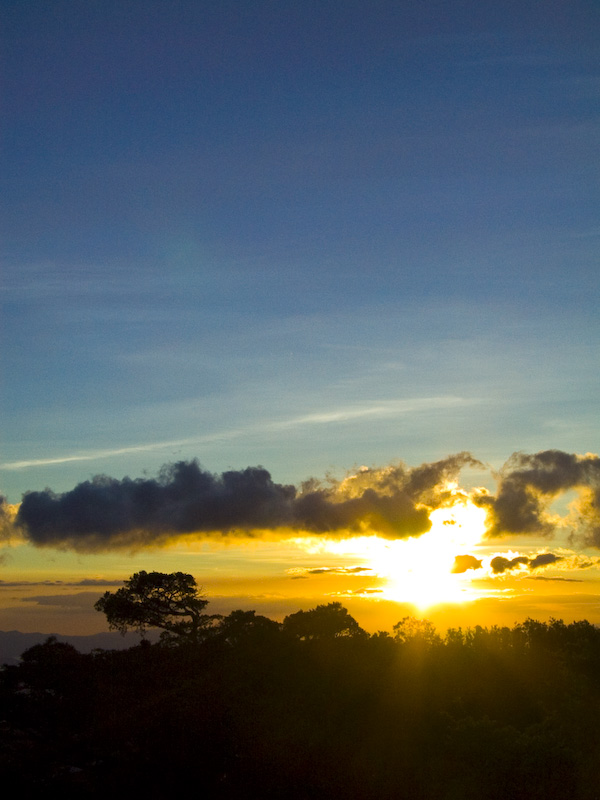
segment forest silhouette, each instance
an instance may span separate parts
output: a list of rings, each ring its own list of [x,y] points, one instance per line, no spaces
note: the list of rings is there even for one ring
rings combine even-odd
[[[38,796],[49,787],[75,797],[101,797],[108,791],[132,792],[155,798],[194,791],[214,800],[261,798],[379,800],[561,799],[590,800],[597,798],[600,745],[600,629],[586,621],[573,622],[527,620],[511,627],[454,628],[441,635],[429,621],[404,616],[390,632],[366,633],[339,602],[288,615],[281,624],[252,611],[236,610],[225,616],[211,615],[194,627],[177,622],[158,643],[141,642],[128,650],[98,650],[86,655],[54,637],[25,651],[18,665],[5,665],[0,673],[2,720],[0,728],[0,769],[5,781],[17,781],[21,797]],[[131,627],[146,630],[135,602],[150,604],[155,615],[157,595],[175,585],[159,578],[163,573],[136,573],[123,589],[144,589],[145,595],[128,594]],[[179,578],[176,583],[195,614],[207,604],[193,583]],[[107,614],[116,592],[96,606]],[[123,603],[118,605],[123,629]]]

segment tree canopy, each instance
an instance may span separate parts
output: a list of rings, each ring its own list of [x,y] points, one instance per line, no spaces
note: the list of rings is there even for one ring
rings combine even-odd
[[[420,619],[410,616],[406,616],[393,626],[394,638],[397,642],[404,644],[410,643],[425,646],[430,646],[441,643],[441,638],[436,631],[435,627],[432,622],[426,619]]]
[[[319,605],[314,609],[307,611],[299,611],[286,617],[283,623],[283,630],[300,639],[326,639],[366,635],[358,623],[339,602],[332,602],[325,605]]]
[[[110,629],[117,630],[123,634],[132,629],[138,632],[143,636],[148,628],[158,628],[163,630],[163,639],[171,640],[175,639],[197,641],[204,630],[211,625],[214,617],[202,613],[208,602],[199,592],[196,582],[192,575],[181,572],[169,573],[139,571],[126,581],[124,586],[115,592],[107,592],[95,603],[95,609],[106,614]]]
[[[287,616],[284,624],[240,608],[217,620],[202,613],[206,605],[190,575],[138,572],[117,593],[108,592],[98,604],[116,628],[163,626],[169,641],[121,650],[95,650],[87,655],[52,637],[24,651],[20,663],[0,668],[0,774],[24,796],[38,797],[49,787],[71,797],[105,798],[108,793],[162,797],[189,792],[189,785],[203,786],[206,795],[224,800],[259,797],[263,800],[329,800],[333,797],[348,800],[457,800],[597,800],[600,742],[600,628],[586,621],[575,622],[526,620],[511,627],[452,629],[442,638],[429,620],[403,617],[390,633],[365,634],[343,606],[336,602]],[[187,642],[195,617],[199,632],[197,646],[172,648],[171,641]]]

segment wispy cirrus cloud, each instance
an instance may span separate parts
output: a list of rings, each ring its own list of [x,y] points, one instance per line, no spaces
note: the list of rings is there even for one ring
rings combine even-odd
[[[0,463],[0,470],[20,470],[38,467],[58,465],[75,462],[88,462],[147,452],[157,452],[177,447],[193,446],[234,439],[256,434],[281,431],[305,427],[338,424],[360,420],[392,418],[421,413],[434,409],[442,409],[475,404],[481,401],[476,399],[453,396],[436,396],[396,400],[386,400],[366,404],[319,411],[286,419],[275,420],[194,437],[136,444],[117,448],[104,448],[50,457],[9,461]]]

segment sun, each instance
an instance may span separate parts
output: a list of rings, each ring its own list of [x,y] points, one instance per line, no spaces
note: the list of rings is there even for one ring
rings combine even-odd
[[[484,537],[486,512],[466,499],[462,499],[452,507],[434,510],[430,515],[431,529],[420,537],[391,541],[375,537],[364,541],[365,555],[376,574],[386,580],[381,597],[394,601],[410,603],[420,610],[442,603],[460,603],[475,599],[478,595],[470,585],[473,569],[459,575],[452,572],[456,556],[472,553]]]
[[[429,531],[417,537],[393,540],[375,535],[336,539],[294,539],[297,545],[312,552],[327,553],[354,558],[381,581],[371,597],[411,604],[420,611],[445,603],[464,603],[481,597],[485,592],[472,584],[473,578],[482,578],[482,572],[471,568],[461,573],[453,572],[456,556],[476,556],[485,539],[486,521],[486,510],[475,505],[466,495],[457,492],[453,505],[433,510],[429,516],[431,527]]]

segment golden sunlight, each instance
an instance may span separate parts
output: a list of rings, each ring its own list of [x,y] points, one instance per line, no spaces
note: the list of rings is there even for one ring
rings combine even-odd
[[[378,576],[385,579],[382,593],[377,596],[390,600],[411,603],[420,610],[442,603],[460,603],[476,599],[480,594],[470,585],[475,569],[468,569],[460,573],[453,572],[456,556],[471,556],[484,537],[486,512],[473,504],[465,498],[461,498],[453,507],[436,509],[430,515],[431,529],[419,537],[392,541],[376,537],[366,537],[338,543],[331,548],[338,552],[350,552],[364,559]]]
[[[470,555],[484,537],[486,511],[466,501],[449,508],[437,509],[430,514],[431,530],[417,538],[390,543],[382,561],[373,561],[373,568],[388,580],[383,593],[387,599],[411,603],[422,609],[441,603],[458,603],[474,599],[477,595],[470,586],[474,570],[470,569],[461,573],[453,573],[456,555]]]
[[[392,540],[377,536],[358,536],[345,539],[326,539],[314,537],[289,539],[298,547],[313,554],[320,553],[353,558],[353,563],[364,565],[378,581],[376,589],[364,589],[374,597],[414,605],[419,611],[444,603],[464,603],[479,598],[490,593],[471,583],[475,579],[480,579],[488,573],[487,556],[480,550],[485,549],[486,510],[476,506],[463,494],[457,494],[453,506],[437,509],[430,513],[431,527],[428,532],[416,537]]]

